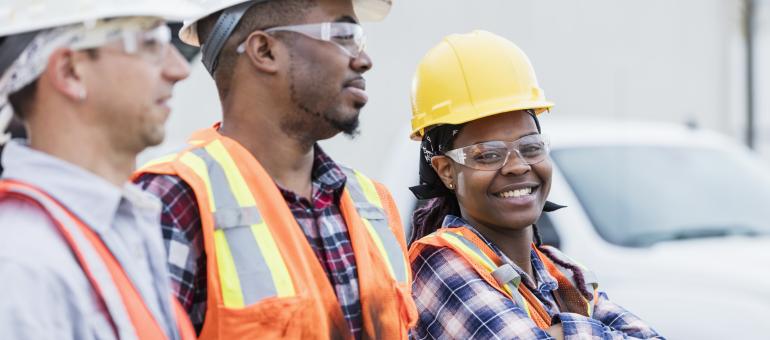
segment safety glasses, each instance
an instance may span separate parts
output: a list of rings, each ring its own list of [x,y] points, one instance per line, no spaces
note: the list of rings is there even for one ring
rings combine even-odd
[[[171,31],[166,25],[160,24],[155,27],[147,29],[135,28],[120,28],[101,36],[89,37],[70,47],[76,50],[82,50],[101,47],[107,49],[114,45],[119,46],[122,52],[131,55],[136,55],[141,57],[152,63],[160,63],[165,56],[170,45],[171,39]],[[119,44],[114,44],[114,42],[119,42]]]
[[[363,29],[360,25],[354,23],[340,22],[326,22],[322,23],[284,26],[278,26],[263,30],[267,33],[286,31],[299,33],[311,38],[332,43],[337,46],[348,56],[355,59],[361,54],[365,47],[365,35]],[[236,51],[240,54],[246,51],[245,41],[238,46]]]
[[[457,163],[476,170],[492,171],[500,169],[507,164],[508,160],[514,155],[529,165],[537,164],[547,158],[549,151],[549,144],[547,138],[540,134],[536,134],[523,137],[515,141],[510,142],[502,141],[492,141],[475,144],[451,150],[443,154]]]

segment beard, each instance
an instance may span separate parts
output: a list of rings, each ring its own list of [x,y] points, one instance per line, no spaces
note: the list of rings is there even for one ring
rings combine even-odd
[[[335,79],[330,72],[319,68],[312,70],[310,63],[303,58],[291,55],[289,74],[290,83],[289,88],[291,101],[297,109],[292,114],[285,116],[281,124],[285,132],[308,141],[315,141],[330,138],[341,132],[352,138],[358,136],[360,123],[359,118],[360,110],[364,105],[354,105],[352,112],[346,112],[343,102],[341,85],[330,84],[329,79]]]

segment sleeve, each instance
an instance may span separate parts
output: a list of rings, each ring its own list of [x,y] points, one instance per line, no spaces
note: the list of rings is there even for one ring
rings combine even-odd
[[[581,315],[570,313],[560,313],[554,319],[559,319],[562,324],[565,340],[575,340],[584,338],[588,334],[603,339],[611,340],[620,339],[665,339],[638,317],[609,300],[604,292],[600,292],[594,311],[593,319]]]
[[[422,339],[467,339],[471,338],[488,339],[494,338],[531,340],[536,339],[555,339],[538,327],[527,315],[525,311],[485,282],[460,255],[447,248],[425,247],[412,264],[412,270],[414,275],[413,294],[419,315],[413,336]]]
[[[197,331],[201,330],[206,307],[206,257],[204,249],[202,228],[197,201],[194,192],[190,186],[179,177],[168,175],[144,174],[134,181],[144,190],[159,198],[162,204],[161,219],[162,233],[167,252],[167,261],[174,293],[188,314]]]

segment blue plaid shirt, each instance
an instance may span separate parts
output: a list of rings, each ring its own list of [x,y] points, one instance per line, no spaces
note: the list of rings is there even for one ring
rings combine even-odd
[[[417,339],[555,339],[534,324],[523,309],[484,281],[461,256],[448,248],[425,247],[411,266],[414,276],[413,295],[420,315],[412,336]],[[665,339],[639,318],[609,300],[604,292],[599,292],[592,318],[577,314],[560,312],[552,292],[558,288],[558,284],[533,252],[531,257],[535,279],[530,277],[504,256],[497,246],[485,240],[489,246],[516,269],[522,277],[522,281],[541,302],[555,323],[561,323],[565,339]],[[444,219],[443,227],[472,227],[459,217],[449,215]]]

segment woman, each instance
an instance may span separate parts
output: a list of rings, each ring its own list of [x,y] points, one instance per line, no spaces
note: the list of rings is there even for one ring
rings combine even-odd
[[[410,258],[414,275],[413,293],[419,311],[416,338],[586,339],[594,336],[603,339],[663,338],[637,317],[609,301],[604,293],[597,291],[597,284],[588,270],[551,247],[541,245],[534,223],[543,211],[551,211],[562,207],[546,201],[550,189],[552,168],[548,155],[548,141],[541,133],[537,115],[553,106],[545,98],[527,56],[511,42],[488,32],[477,31],[467,34],[449,36],[427,54],[418,68],[413,89],[413,136],[422,140],[420,162],[421,185],[411,188],[419,199],[431,199],[415,213]]]

